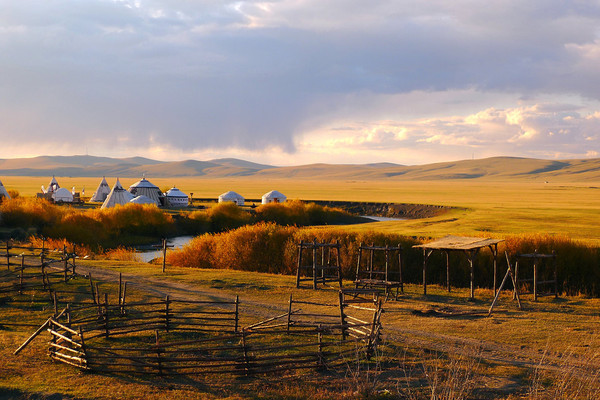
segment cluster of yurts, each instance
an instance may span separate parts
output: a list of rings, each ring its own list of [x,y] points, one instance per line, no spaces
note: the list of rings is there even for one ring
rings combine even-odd
[[[186,207],[189,203],[189,197],[175,186],[164,193],[159,188],[144,177],[125,190],[118,179],[111,190],[104,176],[97,188],[89,202],[102,202],[101,208],[109,208],[130,203],[139,204],[152,204],[163,207]],[[38,197],[45,198],[54,202],[65,203],[79,202],[80,194],[76,192],[74,186],[71,191],[65,188],[61,188],[54,176],[47,189],[42,186],[42,193],[38,193]],[[240,206],[246,203],[244,197],[233,191],[229,191],[218,196],[218,202],[231,202]],[[272,190],[262,196],[262,204],[286,202],[286,196],[276,190]],[[0,189],[5,189],[0,182]],[[7,192],[5,197],[9,197]]]

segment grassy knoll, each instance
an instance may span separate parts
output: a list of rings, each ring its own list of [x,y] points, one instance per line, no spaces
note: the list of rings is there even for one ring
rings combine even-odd
[[[453,211],[437,217],[419,220],[381,222],[350,226],[349,229],[382,231],[413,236],[438,237],[449,233],[468,235],[482,234],[499,237],[520,233],[539,233],[562,234],[594,244],[600,244],[600,230],[596,221],[600,213],[600,182],[545,182],[526,178],[510,181],[456,180],[434,181],[331,181],[280,179],[261,180],[252,178],[209,179],[193,178],[158,178],[151,180],[160,187],[176,185],[186,193],[194,192],[194,197],[215,197],[228,190],[235,190],[247,198],[258,198],[266,192],[275,188],[286,194],[289,199],[367,201],[429,204],[457,207]],[[16,189],[25,195],[33,195],[46,180],[35,177],[4,177],[3,182],[8,189]],[[84,185],[90,196],[98,184],[99,178],[60,178],[59,183],[66,187],[76,186],[78,190]],[[136,181],[132,177],[131,181],[123,180],[125,186]]]
[[[386,303],[383,317],[384,343],[377,358],[378,366],[360,375],[349,360],[348,372],[300,373],[280,381],[273,378],[232,379],[228,377],[194,378],[181,380],[82,373],[70,367],[52,363],[45,354],[47,336],[40,337],[17,358],[11,352],[36,328],[0,329],[0,355],[6,362],[0,370],[0,393],[19,395],[25,398],[36,398],[59,393],[70,398],[102,399],[117,398],[131,399],[152,398],[181,399],[210,398],[248,399],[257,398],[396,398],[427,399],[449,385],[457,392],[459,388],[465,389],[465,398],[457,395],[442,398],[514,399],[577,398],[569,388],[564,389],[561,397],[551,396],[569,373],[569,366],[590,363],[597,369],[600,327],[597,311],[600,300],[577,297],[562,297],[558,300],[544,299],[537,303],[524,299],[525,310],[519,312],[508,294],[504,295],[496,313],[490,318],[478,316],[452,316],[435,311],[487,310],[492,293],[478,289],[476,302],[467,302],[467,291],[458,289],[449,294],[440,287],[430,286],[430,295],[423,297],[420,286],[409,284],[400,300]],[[289,293],[298,298],[335,302],[336,290],[295,289],[294,277],[270,274],[224,270],[193,270],[169,266],[165,275],[158,266],[138,262],[81,261],[81,267],[95,268],[115,277],[120,271],[130,283],[131,301],[158,295],[157,290],[177,295],[240,297],[243,312],[272,314],[285,312]],[[10,304],[2,304],[2,317],[40,324],[51,311],[51,307],[21,310]],[[590,384],[584,386],[580,398],[594,398],[599,392]],[[101,291],[115,290],[114,284],[100,283]]]

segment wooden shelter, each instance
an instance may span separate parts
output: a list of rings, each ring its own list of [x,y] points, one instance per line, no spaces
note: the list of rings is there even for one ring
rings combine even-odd
[[[521,292],[521,294],[533,294],[535,302],[539,297],[546,296],[551,296],[558,297],[557,261],[555,250],[550,254],[546,254],[538,253],[536,249],[533,253],[516,255],[515,272],[515,295],[520,284],[526,284],[530,283],[531,291],[525,292]],[[521,270],[529,259],[529,264],[532,269],[532,276],[528,278],[520,277]],[[546,291],[540,291],[540,287],[545,287]],[[545,280],[539,280],[542,275]]]
[[[329,282],[337,282],[340,288],[342,287],[342,281],[340,261],[340,244],[338,240],[336,243],[320,243],[315,240],[312,242],[305,242],[301,241],[298,245],[298,261],[297,268],[296,287],[299,288],[302,281],[313,281],[313,289],[317,289],[317,284],[320,283],[324,285]],[[336,258],[332,257],[332,252]],[[301,274],[303,270],[306,274]],[[303,265],[306,261],[307,264]]]
[[[384,289],[387,298],[395,287],[396,291],[395,298],[397,301],[399,289],[403,291],[402,268],[402,248],[399,243],[397,247],[383,246],[365,246],[361,243],[358,250],[358,257],[355,282],[356,288]]]
[[[482,248],[488,247],[492,253],[493,257],[493,263],[494,277],[493,281],[494,293],[496,292],[496,276],[497,262],[498,244],[504,240],[499,239],[472,237],[465,237],[449,235],[425,244],[412,246],[416,248],[422,248],[424,256],[423,267],[423,286],[424,294],[427,295],[427,283],[426,279],[427,263],[429,258],[435,249],[444,252],[446,256],[446,268],[447,288],[450,292],[450,273],[449,252],[454,251],[462,252],[467,255],[470,267],[470,299],[474,299],[474,267],[475,257]]]

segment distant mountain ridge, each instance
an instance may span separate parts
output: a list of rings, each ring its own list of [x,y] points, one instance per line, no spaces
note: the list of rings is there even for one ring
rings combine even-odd
[[[190,160],[167,162],[140,157],[120,158],[100,157],[85,155],[73,156],[41,156],[32,158],[0,159],[0,176],[46,176],[95,177],[106,176],[135,178],[145,174],[150,177],[200,177],[213,178],[236,177],[254,177],[266,179],[288,179],[401,180],[478,179],[570,179],[576,181],[600,181],[600,159],[549,160],[513,157],[495,157],[483,159],[436,163],[423,165],[409,166],[384,162],[365,164],[315,164],[280,167],[231,158],[226,158],[204,161]]]

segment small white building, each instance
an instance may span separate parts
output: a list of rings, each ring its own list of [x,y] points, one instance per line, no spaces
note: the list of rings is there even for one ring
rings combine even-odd
[[[164,194],[167,200],[167,204],[172,207],[187,207],[189,199],[187,194],[184,193],[177,188],[173,187]]]
[[[282,203],[286,201],[287,197],[280,192],[276,190],[272,190],[262,196],[262,204],[277,203]]]
[[[243,206],[245,204],[245,200],[244,197],[233,191],[229,191],[222,194],[218,197],[218,201],[219,203],[228,202],[232,202],[239,206]]]
[[[72,203],[73,201],[73,195],[68,189],[64,188],[58,188],[52,192],[52,199],[56,202]]]

